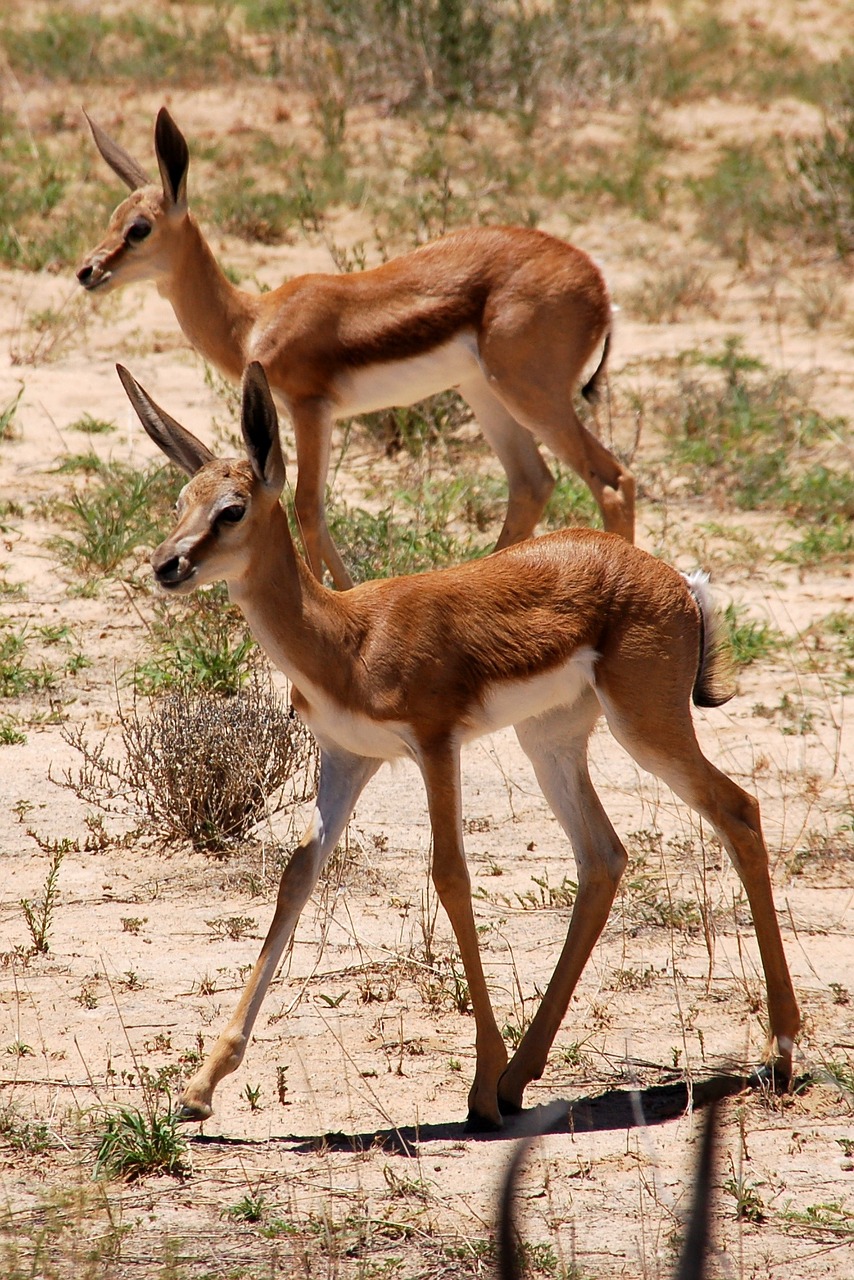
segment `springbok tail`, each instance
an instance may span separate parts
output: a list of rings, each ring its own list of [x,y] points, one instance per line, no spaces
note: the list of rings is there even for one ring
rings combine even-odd
[[[604,373],[610,348],[611,335],[609,331],[606,335],[600,360],[594,372],[581,389],[582,396],[591,403],[598,401],[600,393],[599,382]]]
[[[735,691],[734,666],[731,647],[726,632],[722,614],[715,604],[710,590],[708,575],[700,570],[688,575],[683,575],[698,607],[700,618],[700,650],[698,668],[693,690],[693,703],[700,707],[718,707],[733,698]]]

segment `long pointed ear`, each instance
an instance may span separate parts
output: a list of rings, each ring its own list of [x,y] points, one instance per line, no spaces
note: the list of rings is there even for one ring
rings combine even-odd
[[[157,405],[122,365],[116,364],[117,373],[132,404],[146,432],[171,461],[191,476],[214,457],[211,451],[193,435]]]
[[[249,460],[256,477],[268,488],[280,492],[284,485],[285,477],[285,466],[281,448],[277,414],[270,390],[266,374],[261,364],[257,361],[249,363],[244,372],[242,386],[242,413],[241,426]]]
[[[137,162],[120,146],[107,135],[104,131],[88,114],[84,109],[83,113],[89,125],[95,143],[101,155],[111,169],[133,191],[151,184],[151,179]]]
[[[174,205],[182,208],[186,206],[186,193],[189,152],[186,141],[166,108],[162,106],[158,113],[155,128],[155,149],[161,176],[165,198]]]

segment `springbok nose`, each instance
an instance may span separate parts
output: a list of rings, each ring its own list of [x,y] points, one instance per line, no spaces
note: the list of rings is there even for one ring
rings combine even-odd
[[[151,561],[154,573],[158,581],[162,584],[172,584],[182,581],[189,571],[189,566],[185,559],[177,555],[160,560],[155,553]]]
[[[77,278],[79,282],[84,285],[89,281],[93,273],[93,267],[90,265],[84,265],[77,272]]]

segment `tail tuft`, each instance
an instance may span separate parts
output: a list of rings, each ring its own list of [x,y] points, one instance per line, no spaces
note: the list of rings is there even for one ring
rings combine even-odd
[[[700,612],[700,651],[698,668],[693,690],[693,703],[700,707],[718,707],[730,700],[735,694],[735,677],[733,656],[720,611],[716,608],[708,586],[709,576],[700,570],[688,575],[683,575]]]

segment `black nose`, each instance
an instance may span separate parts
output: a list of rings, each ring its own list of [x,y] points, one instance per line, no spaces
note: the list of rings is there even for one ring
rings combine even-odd
[[[87,265],[80,268],[77,273],[77,278],[80,283],[85,285],[89,280],[93,273],[93,268],[91,265]]]
[[[166,583],[178,580],[183,576],[183,572],[180,557],[176,555],[169,559],[153,565],[154,571],[157,578],[160,582]]]

